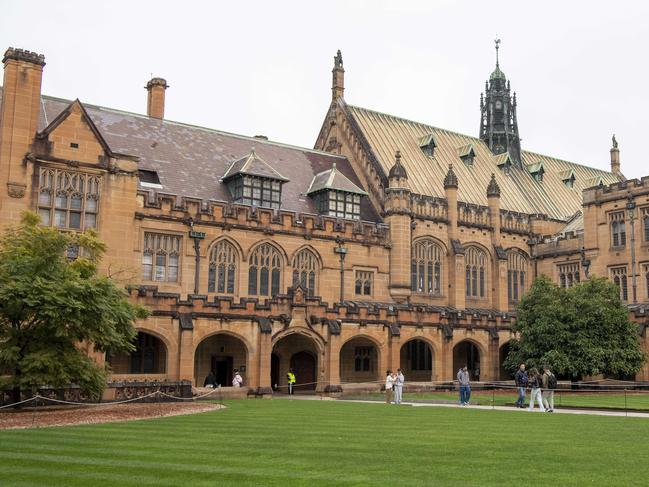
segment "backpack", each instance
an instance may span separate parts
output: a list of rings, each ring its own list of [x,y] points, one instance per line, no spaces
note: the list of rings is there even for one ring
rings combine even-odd
[[[557,386],[557,380],[555,375],[551,372],[548,375],[548,389],[554,390]]]

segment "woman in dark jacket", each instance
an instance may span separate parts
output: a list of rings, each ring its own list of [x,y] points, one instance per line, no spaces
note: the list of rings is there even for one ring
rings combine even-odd
[[[541,388],[542,380],[541,376],[536,368],[532,368],[529,375],[529,384],[532,390],[531,392],[530,403],[527,411],[532,411],[534,408],[534,403],[536,399],[538,402],[540,411],[545,413],[545,409],[543,405]]]

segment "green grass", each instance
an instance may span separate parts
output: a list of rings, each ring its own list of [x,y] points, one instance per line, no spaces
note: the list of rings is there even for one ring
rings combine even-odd
[[[272,400],[231,400],[226,410],[193,415],[111,424],[0,431],[0,486],[268,486],[371,485],[410,486],[471,486],[544,485],[563,486],[598,485],[646,486],[649,469],[649,451],[641,445],[649,435],[649,420],[638,418],[585,416],[450,408],[395,406],[328,401]]]
[[[649,410],[649,392],[628,392],[625,397],[624,392],[601,392],[593,393],[556,390],[555,395],[555,408],[565,407],[578,408],[596,408],[619,409]],[[478,405],[495,405],[499,406],[512,405],[516,402],[517,392],[491,391],[473,390],[471,396],[471,404]],[[415,393],[403,393],[403,401],[457,403],[459,399],[458,392],[419,392]],[[375,392],[371,393],[345,394],[344,399],[357,399],[383,401],[385,397],[384,393]],[[529,390],[526,396],[526,405],[529,405]]]

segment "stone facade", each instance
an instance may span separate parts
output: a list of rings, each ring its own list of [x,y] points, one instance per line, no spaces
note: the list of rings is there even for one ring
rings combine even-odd
[[[132,299],[152,310],[151,318],[138,324],[138,350],[129,356],[95,357],[111,363],[115,379],[189,380],[200,386],[211,369],[221,384],[230,385],[234,369],[240,370],[245,385],[262,394],[285,386],[287,369],[294,368],[301,388],[335,392],[349,383],[381,381],[386,369],[402,367],[410,381],[451,381],[459,365],[468,364],[475,381],[507,378],[501,366],[512,332],[515,306],[536,275],[544,273],[564,283],[570,263],[583,279],[587,262],[590,273],[626,279],[632,318],[641,325],[643,344],[649,279],[649,181],[632,181],[586,189],[583,198],[583,225],[545,213],[522,212],[506,191],[521,167],[508,168],[506,157],[491,161],[477,194],[483,204],[460,196],[477,184],[461,175],[473,165],[477,167],[485,153],[478,140],[459,152],[458,162],[429,184],[444,189],[439,195],[417,193],[408,153],[392,152],[389,172],[379,166],[377,152],[344,104],[344,71],[340,52],[335,58],[331,105],[314,150],[296,148],[259,138],[239,136],[190,127],[164,120],[165,79],[155,78],[148,83],[148,115],[139,116],[47,97],[40,93],[44,57],[11,48],[5,53],[0,128],[0,196],[3,226],[17,221],[22,210],[38,211],[44,223],[72,231],[94,226],[109,248],[101,270],[128,287]],[[322,185],[330,194],[326,206],[339,197],[349,198],[326,208],[306,194],[313,177],[325,179],[335,167],[344,186]],[[251,163],[241,166],[242,200],[237,199],[236,185],[220,179],[244,155]],[[268,205],[248,204],[244,198],[255,198],[255,190],[281,193],[281,204],[268,195]],[[440,136],[427,139],[424,151],[442,150]],[[621,244],[619,212],[626,223],[625,244]],[[611,224],[616,221],[617,245],[611,245]],[[207,167],[191,161],[214,158]],[[634,220],[628,221],[631,201],[635,206]],[[247,178],[258,186],[246,191]],[[649,379],[646,367],[639,376]]]

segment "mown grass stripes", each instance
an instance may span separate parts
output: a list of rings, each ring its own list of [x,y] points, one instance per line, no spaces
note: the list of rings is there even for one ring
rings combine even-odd
[[[649,421],[641,419],[439,408],[419,408],[323,401],[245,400],[228,402],[227,410],[154,420],[0,432],[0,486],[90,486],[183,485],[189,486],[386,485],[406,486],[451,485],[519,485],[533,480],[537,485],[646,485],[649,455],[639,444],[649,433]]]

